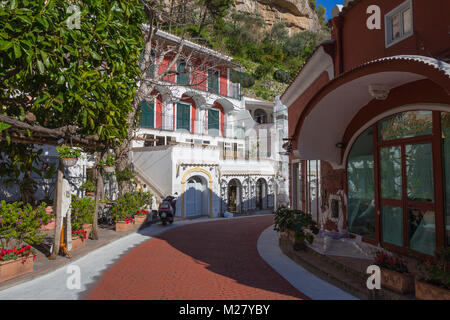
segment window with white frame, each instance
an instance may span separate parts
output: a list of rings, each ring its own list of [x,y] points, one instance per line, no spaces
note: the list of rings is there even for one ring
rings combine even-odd
[[[399,6],[394,9],[388,13],[385,17],[386,43],[386,47],[393,45],[409,37],[413,34],[413,13],[412,2],[411,0],[407,0]]]

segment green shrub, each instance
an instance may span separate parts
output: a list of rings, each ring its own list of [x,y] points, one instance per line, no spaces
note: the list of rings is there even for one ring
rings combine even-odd
[[[260,64],[256,69],[254,73],[254,77],[259,80],[263,78],[269,74],[273,71],[273,66],[270,64]]]
[[[306,241],[312,243],[315,235],[319,232],[316,222],[312,220],[312,216],[300,210],[293,210],[286,208],[279,208],[275,213],[274,226],[274,230],[280,232],[284,232],[290,230],[294,231],[296,240],[302,243]]]
[[[276,81],[284,83],[288,83],[290,82],[290,78],[291,76],[289,72],[285,71],[286,70],[279,69],[274,72],[273,77]]]
[[[148,192],[133,191],[135,192],[129,192],[117,198],[111,210],[111,215],[115,221],[124,221],[124,220],[132,217],[138,210],[143,209],[143,207],[147,205],[151,205],[151,194]]]
[[[108,154],[106,159],[105,162],[102,158],[99,162],[99,166],[115,166],[115,155],[111,154]]]
[[[96,182],[91,180],[87,180],[80,186],[80,190],[82,191],[89,192],[95,192],[96,190]]]
[[[58,152],[59,156],[60,159],[75,158],[79,158],[81,155],[81,150],[78,148],[73,148],[67,145],[63,145],[61,146],[57,146],[56,148]]]
[[[3,199],[0,203],[0,244],[1,248],[6,249],[9,245],[11,240],[14,240],[16,245],[20,245],[24,242],[31,244],[39,244],[46,235],[39,232],[41,226],[48,223],[51,219],[51,216],[45,212],[46,203],[41,203],[37,208],[33,208],[30,204],[23,205],[22,202],[16,202],[7,204]]]
[[[425,280],[430,283],[450,290],[450,270],[449,266],[450,262],[450,247],[442,247],[435,250],[435,254],[436,252],[437,263],[427,262],[425,270]]]
[[[72,194],[71,213],[71,220],[72,230],[76,231],[81,230],[84,224],[92,224],[94,216],[95,210],[95,199],[89,197],[79,198]]]

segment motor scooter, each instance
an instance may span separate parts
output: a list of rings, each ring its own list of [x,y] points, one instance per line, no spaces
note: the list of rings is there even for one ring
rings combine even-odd
[[[176,199],[172,196],[166,196],[168,197],[164,198],[158,209],[158,214],[163,225],[167,225],[167,223],[168,223],[172,224],[174,220],[174,212],[173,203]]]

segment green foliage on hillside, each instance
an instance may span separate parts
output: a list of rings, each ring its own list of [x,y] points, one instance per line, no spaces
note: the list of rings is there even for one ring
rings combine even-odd
[[[278,23],[269,28],[261,17],[256,14],[250,15],[246,12],[240,12],[229,9],[232,1],[228,0],[217,0],[208,5],[220,5],[220,14],[208,13],[208,8],[200,15],[202,20],[201,27],[195,27],[189,28],[192,37],[204,45],[232,56],[237,63],[241,64],[244,68],[241,73],[236,73],[235,78],[239,79],[246,95],[254,96],[269,100],[273,100],[275,96],[283,92],[287,85],[296,75],[307,59],[321,42],[329,38],[329,31],[325,21],[325,11],[323,7],[316,8],[315,0],[310,0],[310,5],[315,10],[322,28],[320,32],[305,31],[289,35],[289,31],[283,22]]]

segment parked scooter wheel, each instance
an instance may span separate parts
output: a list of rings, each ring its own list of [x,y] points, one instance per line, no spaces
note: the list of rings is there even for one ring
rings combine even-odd
[[[172,224],[174,220],[172,218],[171,220],[170,218],[169,223]]]
[[[167,225],[167,221],[165,220],[163,221],[162,222],[163,226]]]

